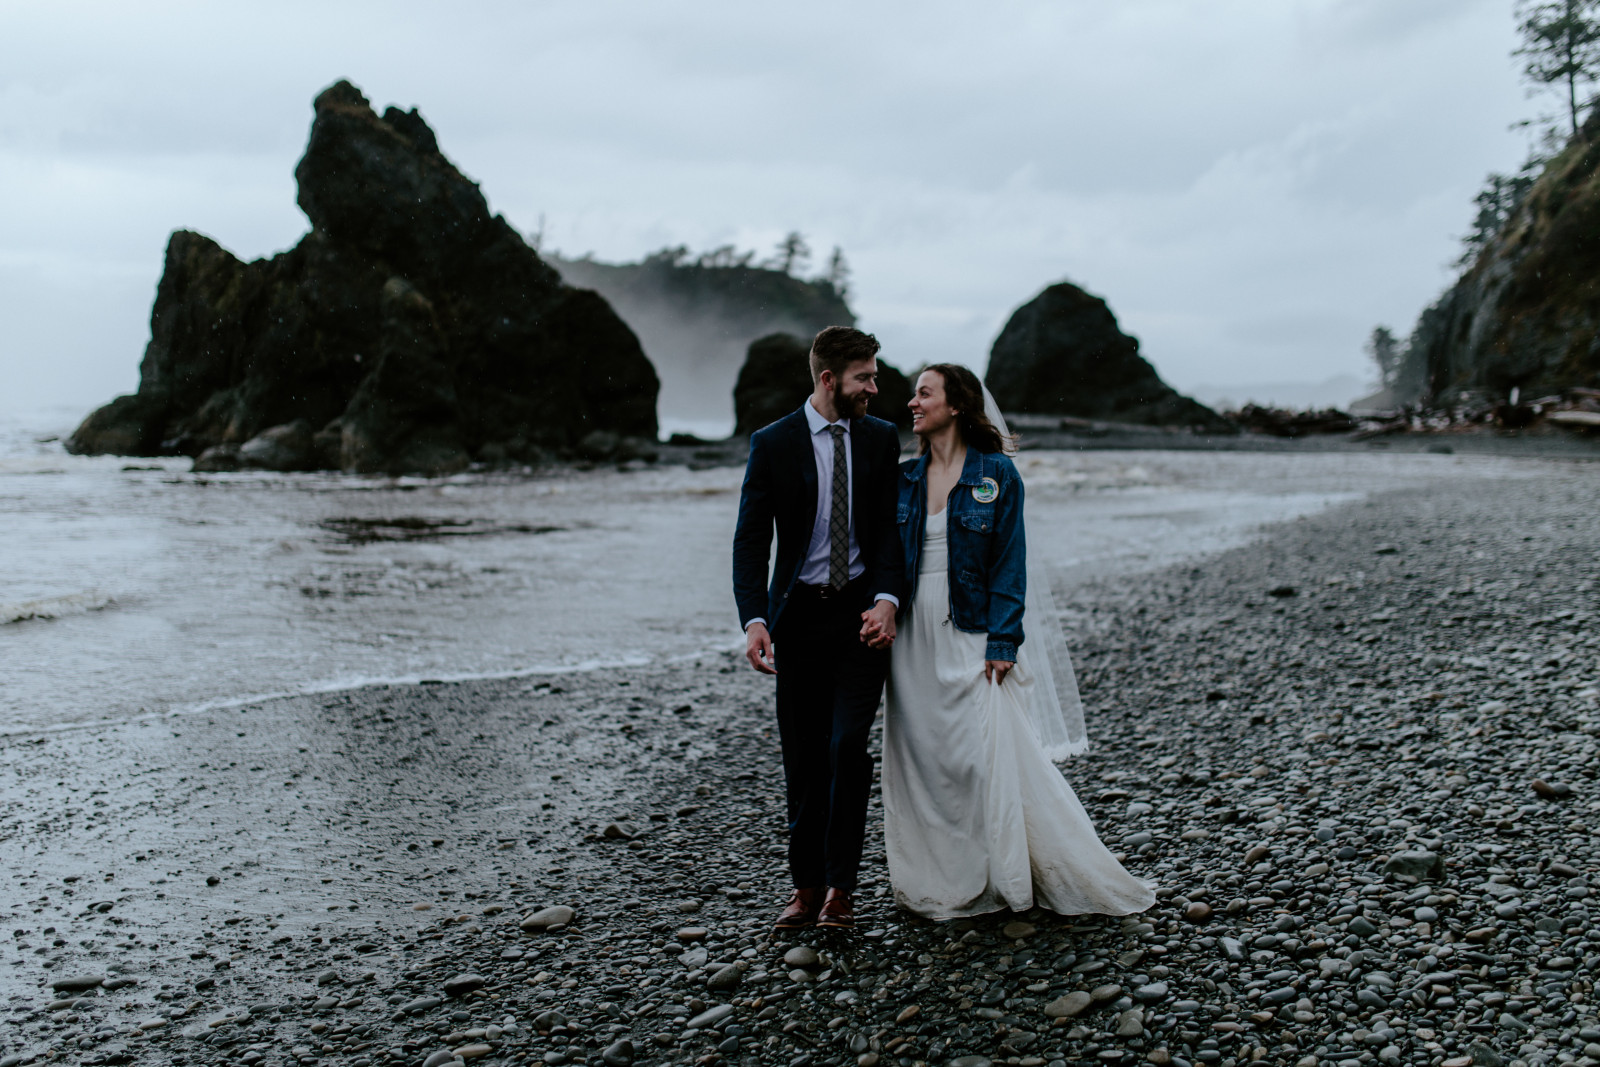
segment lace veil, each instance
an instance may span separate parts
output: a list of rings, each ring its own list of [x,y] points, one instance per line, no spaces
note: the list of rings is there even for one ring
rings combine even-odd
[[[1025,527],[1027,584],[1024,619],[1025,641],[1018,651],[1018,672],[1030,678],[1036,690],[1035,699],[1025,702],[1031,722],[1046,754],[1054,761],[1089,751],[1083,708],[1074,670],[1051,589],[1050,574],[1038,540],[1029,535]],[[1016,449],[1006,421],[986,385],[983,389],[986,416],[1009,443],[1005,454],[1015,458]]]

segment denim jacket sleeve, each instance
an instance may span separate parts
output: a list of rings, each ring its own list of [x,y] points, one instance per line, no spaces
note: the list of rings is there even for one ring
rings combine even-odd
[[[1025,544],[1023,482],[1007,460],[1002,491],[996,504],[994,536],[990,540],[988,617],[987,624],[988,637],[985,655],[987,659],[1015,662],[1018,648],[1024,639],[1023,619],[1026,596],[1026,548]]]

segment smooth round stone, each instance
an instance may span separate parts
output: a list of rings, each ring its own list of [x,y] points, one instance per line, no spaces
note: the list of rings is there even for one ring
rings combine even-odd
[[[575,909],[564,905],[554,905],[534,912],[525,917],[520,924],[522,930],[544,930],[553,927],[570,925],[575,919]]]
[[[947,1061],[946,1067],[991,1067],[992,1061],[987,1057],[980,1055],[968,1055],[957,1057]]]
[[[702,1030],[712,1026],[733,1015],[735,1007],[729,1003],[712,1007],[691,1019],[687,1025],[687,1029]]]
[[[1418,922],[1426,922],[1430,923],[1438,921],[1439,916],[1438,912],[1433,908],[1425,906],[1420,906],[1413,911],[1413,918]]]
[[[743,972],[737,964],[729,964],[717,970],[707,981],[707,987],[712,990],[719,991],[730,991],[738,987],[743,976]]]
[[[814,967],[820,962],[818,954],[812,948],[805,946],[797,946],[788,950],[783,957],[783,962],[790,967]]]
[[[463,996],[480,988],[487,984],[487,979],[480,975],[472,973],[464,973],[447,980],[444,984],[443,989],[447,996],[454,997]]]
[[[1090,1007],[1093,1002],[1091,995],[1087,992],[1079,990],[1071,992],[1047,1004],[1043,1010],[1046,1017],[1054,1019],[1075,1017]]]
[[[1030,923],[1019,921],[1014,921],[1005,925],[1001,931],[1003,937],[1013,940],[1026,938],[1033,935],[1036,931],[1036,927]]]

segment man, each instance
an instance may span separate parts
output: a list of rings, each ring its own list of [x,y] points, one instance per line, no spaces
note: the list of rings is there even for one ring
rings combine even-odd
[[[834,325],[817,334],[809,354],[814,391],[800,409],[752,435],[733,549],[734,591],[752,667],[776,677],[776,703],[786,782],[792,899],[775,924],[779,930],[816,926],[848,928],[854,925],[853,906],[873,772],[867,741],[885,681],[904,575],[896,518],[899,437],[892,424],[865,414],[876,387],[878,341],[859,330]],[[767,584],[773,529],[777,534],[776,561]],[[781,667],[775,655],[775,643],[783,648]]]

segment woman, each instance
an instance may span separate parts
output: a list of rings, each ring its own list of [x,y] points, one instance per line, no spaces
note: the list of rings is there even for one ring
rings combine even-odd
[[[1009,442],[985,411],[985,394],[975,375],[964,367],[939,363],[920,373],[910,405],[920,458],[902,463],[898,514],[910,591],[891,658],[882,777],[888,865],[898,904],[934,920],[1043,906],[1061,914],[1128,914],[1143,911],[1155,901],[1151,890],[1124,870],[1097,837],[1087,813],[1048,756],[1030,717],[1061,712],[1044,683],[1044,650],[1023,652],[1026,575],[1022,480],[1006,451]]]

